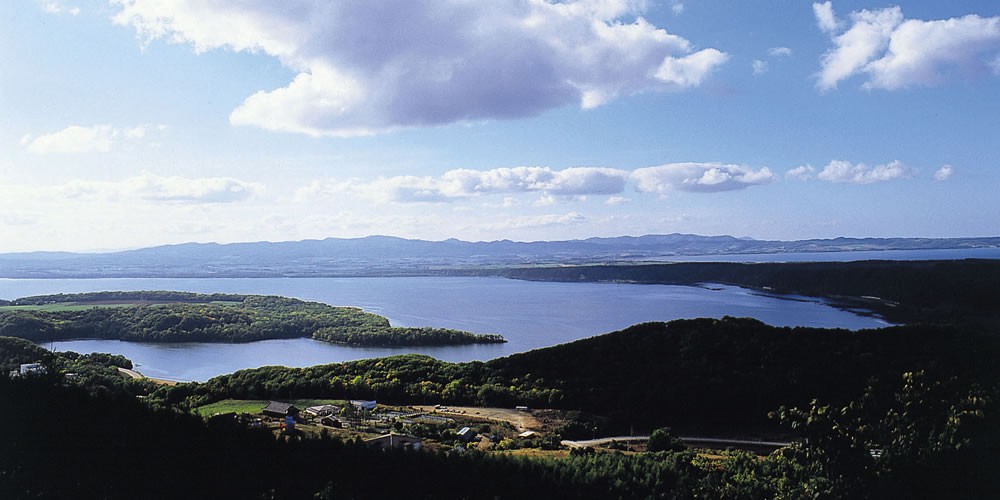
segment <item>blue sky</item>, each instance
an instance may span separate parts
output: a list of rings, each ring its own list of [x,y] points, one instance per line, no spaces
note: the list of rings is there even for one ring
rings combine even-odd
[[[1000,3],[991,1],[825,2],[672,0],[487,1],[369,2],[229,0],[17,0],[0,6],[0,251],[121,249],[193,241],[271,241],[384,234],[424,239],[535,240],[677,232],[775,239],[888,236],[950,237],[1000,235]]]

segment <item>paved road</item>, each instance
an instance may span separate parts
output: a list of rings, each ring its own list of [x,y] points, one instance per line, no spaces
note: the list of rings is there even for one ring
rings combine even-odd
[[[138,372],[130,369],[126,369],[121,367],[117,367],[118,371],[123,374],[135,379],[142,379],[146,377]]]
[[[159,379],[149,378],[145,376],[139,372],[129,369],[117,367],[118,371],[122,374],[135,379],[146,379],[151,381],[154,383],[162,385],[175,385],[179,382],[174,381]]]
[[[789,442],[730,439],[725,439],[695,436],[682,436],[678,438],[688,444],[710,444],[726,446],[750,446],[781,447],[789,445]],[[615,436],[588,440],[575,441],[567,440],[560,441],[562,445],[573,448],[604,445],[612,442],[649,441],[649,436]]]

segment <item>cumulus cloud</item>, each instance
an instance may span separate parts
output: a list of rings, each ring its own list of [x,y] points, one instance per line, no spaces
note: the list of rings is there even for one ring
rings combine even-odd
[[[546,167],[521,167],[485,170],[457,169],[446,172],[439,177],[423,176],[408,176],[380,177],[371,181],[355,179],[348,181],[315,182],[299,192],[299,196],[326,195],[345,192],[382,202],[439,202],[490,194],[510,194],[536,192],[543,193],[547,196],[576,196],[592,194],[614,194],[623,192],[628,174],[622,170],[592,167],[578,167],[556,170]]]
[[[256,92],[230,113],[230,123],[319,136],[347,136],[372,134],[400,127],[435,125],[466,121],[525,117],[574,102],[589,109],[619,97],[648,91],[677,90],[698,86],[729,56],[713,48],[697,49],[692,42],[649,23],[642,15],[646,3],[640,0],[578,0],[565,2],[498,0],[489,2],[389,0],[380,2],[231,0],[201,1],[112,0],[118,9],[113,22],[133,27],[144,43],[156,39],[192,45],[197,52],[219,49],[264,53],[274,57],[298,74],[284,87]]]
[[[808,180],[812,178],[815,171],[814,167],[810,165],[803,165],[792,169],[786,172],[786,177],[795,179],[804,180]]]
[[[55,188],[63,198],[74,199],[100,199],[108,201],[120,201],[139,200],[151,202],[182,203],[227,203],[243,201],[263,191],[263,185],[246,182],[227,177],[189,178],[174,176],[159,176],[148,173],[116,182],[74,181]]]
[[[954,168],[950,165],[944,165],[937,170],[934,174],[934,179],[937,181],[945,181],[949,179],[954,173]]]
[[[773,47],[768,50],[768,55],[772,57],[786,57],[791,56],[792,52],[791,48],[781,46],[783,47]]]
[[[839,23],[834,13],[831,0],[822,3],[816,2],[812,5],[817,24],[822,31],[831,33],[837,30]]]
[[[768,62],[766,61],[755,59],[752,63],[752,69],[754,75],[759,75],[768,72]]]
[[[111,152],[115,143],[125,139],[136,140],[144,138],[147,130],[152,127],[161,132],[165,127],[161,125],[156,126],[144,125],[123,129],[119,129],[106,124],[100,124],[91,126],[72,125],[56,132],[35,137],[28,134],[22,137],[20,142],[29,152],[38,154],[59,153],[106,153]]]
[[[830,182],[860,184],[868,184],[906,178],[912,177],[914,173],[912,169],[897,160],[889,163],[870,167],[863,163],[853,164],[849,162],[835,159],[825,166],[817,175],[818,179]]]
[[[80,11],[79,7],[73,6],[68,6],[63,3],[56,0],[38,0],[38,4],[42,7],[45,12],[53,14],[69,14],[73,16],[79,15]]]
[[[83,126],[73,125],[62,130],[52,133],[33,138],[26,137],[21,139],[29,152],[42,154],[51,153],[88,153],[92,152],[105,153],[111,151],[113,142],[116,132],[110,125]]]
[[[299,201],[338,196],[345,194],[378,202],[412,203],[416,202],[433,203],[446,202],[488,195],[505,196],[504,206],[511,206],[515,201],[510,195],[533,193],[540,195],[533,204],[537,206],[548,206],[563,200],[586,201],[588,196],[608,195],[607,203],[613,205],[630,201],[621,196],[630,182],[638,192],[665,194],[671,190],[695,192],[712,192],[742,189],[752,185],[767,184],[774,176],[767,167],[756,170],[744,166],[713,163],[678,163],[638,169],[631,171],[598,167],[577,167],[555,170],[548,167],[518,167],[483,170],[459,169],[448,171],[439,176],[407,176],[379,177],[372,180],[356,179],[315,181],[297,191],[296,197]]]
[[[841,24],[834,16],[830,2],[813,4],[816,19],[822,30],[830,34],[834,46],[823,55],[817,85],[823,91],[834,89],[839,82],[858,74],[866,75],[863,88],[892,90],[914,86],[929,86],[941,84],[955,74],[970,75],[990,73],[993,63],[1000,55],[1000,17],[984,18],[974,14],[949,19],[928,21],[905,18],[899,6],[876,10],[864,10],[851,12],[847,30],[840,31]]]
[[[713,163],[675,163],[637,169],[633,171],[631,177],[636,183],[636,188],[639,192],[665,194],[672,190],[695,192],[713,192],[743,189],[750,186],[769,183],[774,178],[772,173],[766,166],[757,170],[740,165]]]

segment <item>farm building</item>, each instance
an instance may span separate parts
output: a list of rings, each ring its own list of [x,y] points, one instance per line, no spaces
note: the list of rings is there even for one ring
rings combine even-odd
[[[266,416],[278,418],[283,418],[286,416],[298,416],[299,411],[295,406],[289,403],[270,401],[266,407],[261,412]]]
[[[320,424],[325,426],[337,428],[343,428],[343,423],[339,419],[331,415],[327,415],[320,418]]]
[[[470,441],[476,437],[477,433],[468,427],[462,427],[456,434],[462,441],[466,442]]]
[[[393,448],[419,450],[421,445],[421,440],[417,437],[406,435],[393,433],[389,433],[373,438],[365,440],[365,445],[372,448],[387,449]]]
[[[306,413],[316,417],[323,417],[329,415],[335,415],[340,413],[341,409],[339,406],[326,404],[328,405],[322,405],[309,407],[304,410]]]
[[[350,403],[351,405],[364,410],[371,410],[375,409],[376,405],[377,404],[375,400],[351,400]]]

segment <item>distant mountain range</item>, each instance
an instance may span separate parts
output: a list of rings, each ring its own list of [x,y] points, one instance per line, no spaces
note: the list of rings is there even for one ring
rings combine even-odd
[[[257,277],[280,276],[381,276],[435,274],[456,270],[506,266],[580,264],[619,262],[661,261],[696,256],[718,256],[722,261],[733,255],[823,252],[1000,248],[1000,237],[930,239],[926,238],[844,238],[791,241],[770,241],[721,236],[669,234],[558,241],[518,242],[511,241],[471,242],[456,240],[430,241],[381,236],[348,239],[332,238],[291,242],[215,243],[190,243],[108,253],[41,252],[0,254],[0,277],[13,278],[154,277]]]

